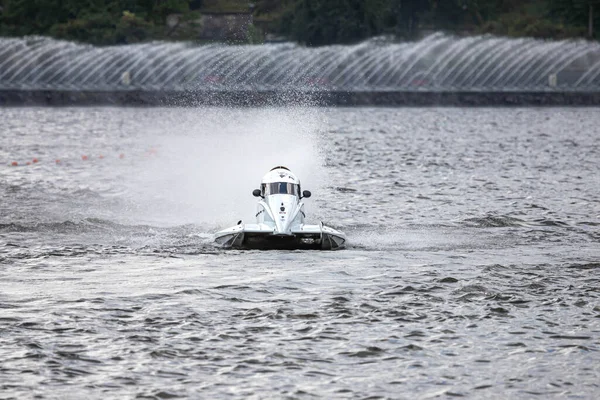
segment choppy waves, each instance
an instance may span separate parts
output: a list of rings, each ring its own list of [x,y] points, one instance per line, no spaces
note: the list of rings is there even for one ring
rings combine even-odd
[[[353,398],[594,398],[598,391],[600,338],[600,193],[595,183],[600,151],[597,109],[341,109],[325,110],[107,109],[9,109],[0,114],[0,156],[7,161],[0,169],[0,398]],[[225,251],[212,245],[212,233],[254,213],[251,194],[264,167],[278,157],[300,174],[304,188],[314,191],[307,205],[308,220],[325,222],[346,232],[351,247],[343,251]],[[74,154],[72,161],[12,167],[13,153],[24,159],[34,153],[43,160]],[[124,159],[81,161],[90,148],[128,154]],[[158,150],[151,158],[144,155],[149,145]]]

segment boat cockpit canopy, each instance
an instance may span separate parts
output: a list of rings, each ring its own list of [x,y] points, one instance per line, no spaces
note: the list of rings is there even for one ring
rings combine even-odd
[[[262,196],[267,196],[275,194],[286,194],[300,197],[300,185],[287,182],[275,182],[273,183],[265,183],[261,184],[261,188]]]

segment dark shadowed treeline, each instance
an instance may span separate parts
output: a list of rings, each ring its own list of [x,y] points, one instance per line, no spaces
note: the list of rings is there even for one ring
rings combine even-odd
[[[168,15],[176,13],[188,14],[198,8],[202,1],[172,0],[65,0],[0,0],[2,11],[0,15],[0,35],[19,36],[36,34],[76,40],[98,44],[111,44],[143,41],[165,36],[165,22]]]
[[[296,0],[284,8],[282,30],[296,40],[313,45],[350,42],[377,35],[388,34],[406,38],[413,38],[420,35],[425,31],[445,30],[459,34],[476,34],[487,33],[509,36],[525,36],[558,39],[572,37],[600,38],[594,27],[600,24],[600,0]],[[271,4],[283,4],[289,2],[270,0]]]
[[[355,42],[379,35],[391,35],[402,38],[414,38],[431,31],[445,30],[458,34],[476,34],[487,33],[510,36],[525,36],[560,39],[570,37],[600,38],[596,27],[600,26],[600,0],[253,0],[62,0],[0,0],[0,35],[8,36],[43,35],[98,44],[130,43],[157,39],[164,40],[198,40],[194,25],[184,21],[200,21],[202,13],[253,13],[254,25],[249,27],[248,41],[255,42],[264,35],[285,37],[310,45]],[[167,23],[168,16],[179,15],[178,24],[174,27]]]

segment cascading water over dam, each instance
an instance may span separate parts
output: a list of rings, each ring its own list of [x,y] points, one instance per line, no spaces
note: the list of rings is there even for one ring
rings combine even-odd
[[[0,89],[25,90],[208,90],[333,90],[356,91],[462,91],[565,90],[592,91],[600,89],[600,43],[584,41],[546,41],[526,38],[516,39],[481,36],[458,38],[438,33],[416,42],[395,43],[381,39],[375,39],[351,46],[340,45],[311,48],[289,43],[257,45],[202,45],[158,42],[108,47],[98,47],[40,37],[14,38],[0,38]]]

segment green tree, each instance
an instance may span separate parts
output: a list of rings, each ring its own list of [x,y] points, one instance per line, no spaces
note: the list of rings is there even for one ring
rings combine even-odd
[[[417,36],[420,21],[423,13],[431,9],[431,5],[429,1],[425,0],[392,0],[392,11],[395,18],[396,33],[400,36],[411,38]]]
[[[90,42],[98,44],[126,43],[134,41],[146,40],[156,33],[154,24],[163,25],[168,14],[175,13],[186,13],[189,9],[189,1],[185,0],[2,0],[2,12],[0,16],[0,34],[18,35],[41,34],[50,34],[57,37]],[[200,1],[196,0],[193,5],[197,7]]]
[[[282,20],[282,30],[294,39],[309,45],[317,46],[333,43],[348,43],[358,41],[384,32],[386,23],[386,17],[390,15],[391,9],[391,0],[297,0],[284,16]]]
[[[150,14],[154,17],[155,21],[160,22],[164,21],[167,15],[175,13],[184,13],[189,11],[189,1],[185,0],[155,0]]]
[[[416,37],[423,28],[495,33],[500,35],[547,37],[558,38],[588,35],[600,38],[600,0],[253,0],[256,19],[258,28],[269,24],[269,31],[279,24],[279,31],[291,39],[315,46],[336,43],[352,43],[377,35],[392,33],[405,38]],[[33,34],[48,35],[100,44],[123,43],[169,37],[165,25],[166,17],[173,13],[184,14],[184,18],[198,18],[192,11],[208,5],[217,10],[232,4],[247,4],[240,0],[0,0],[0,35],[20,36]],[[260,35],[256,29],[249,34],[253,41],[258,40]],[[192,38],[195,30],[190,30],[180,38]]]
[[[595,27],[600,26],[600,0],[550,0],[549,6],[551,15],[556,19],[568,25],[574,26],[585,27],[588,32],[588,36],[595,37],[600,37]]]

